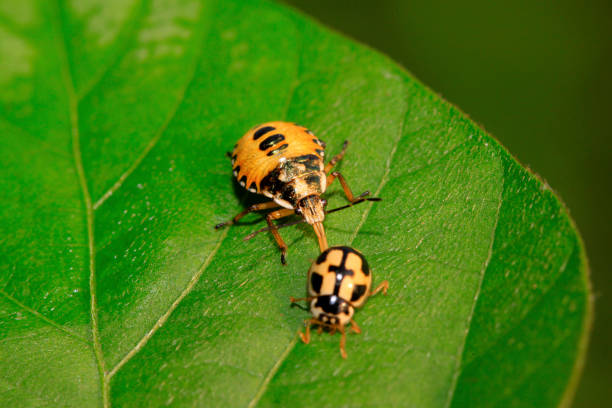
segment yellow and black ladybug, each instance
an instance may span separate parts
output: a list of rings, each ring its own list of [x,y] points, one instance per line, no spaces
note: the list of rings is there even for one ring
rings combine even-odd
[[[302,216],[306,222],[312,225],[317,236],[321,252],[326,250],[328,246],[323,224],[326,203],[320,196],[337,176],[348,199],[353,204],[369,194],[369,190],[355,198],[345,180],[339,172],[331,172],[332,167],[344,156],[348,142],[344,142],[342,151],[325,166],[324,161],[325,143],[319,139],[308,129],[294,123],[278,121],[262,124],[250,130],[239,140],[231,154],[233,173],[241,186],[253,193],[263,194],[274,201],[253,205],[235,216],[232,220],[216,225],[217,229],[234,223],[250,212],[283,207],[267,214],[266,218],[269,228],[281,250],[281,262],[285,264],[287,246],[281,237],[273,220],[285,217],[296,213]]]
[[[386,294],[388,287],[388,281],[384,281],[375,289],[371,291],[372,278],[371,271],[366,260],[360,252],[350,247],[343,246],[329,247],[314,261],[308,273],[308,297],[300,299],[291,298],[292,303],[297,301],[304,300],[310,303],[310,310],[313,316],[305,321],[306,325],[305,333],[299,333],[303,342],[308,344],[310,340],[310,325],[318,326],[320,331],[324,328],[328,329],[332,334],[338,330],[341,334],[340,350],[343,358],[347,357],[345,349],[346,336],[345,327],[348,323],[356,334],[361,332],[357,324],[353,319],[355,309],[363,306],[368,297],[376,294],[381,291]]]

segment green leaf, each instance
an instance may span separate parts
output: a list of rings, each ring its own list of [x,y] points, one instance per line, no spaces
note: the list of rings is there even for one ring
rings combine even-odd
[[[388,59],[338,35],[277,4],[261,1],[133,0],[1,1],[0,6],[0,151],[5,172],[2,178],[0,315],[0,405],[5,406],[335,406],[555,406],[570,403],[584,355],[591,311],[585,254],[579,237],[563,205],[547,185],[521,166],[484,131]],[[308,313],[289,306],[289,297],[304,295],[306,272],[318,249],[312,229],[303,225],[281,231],[290,248],[287,267],[281,267],[273,239],[263,235],[245,243],[241,238],[263,225],[261,216],[251,215],[238,226],[219,231],[212,229],[256,199],[234,183],[225,153],[252,125],[269,120],[290,120],[305,124],[328,143],[328,154],[335,154],[347,138],[352,144],[339,167],[356,193],[368,189],[384,199],[329,216],[326,225],[330,245],[352,245],[368,256],[376,282],[390,281],[389,295],[372,298],[355,316],[364,333],[348,336],[348,360],[340,358],[337,336],[315,335],[307,346],[296,335]],[[331,207],[346,204],[337,184],[327,194]]]

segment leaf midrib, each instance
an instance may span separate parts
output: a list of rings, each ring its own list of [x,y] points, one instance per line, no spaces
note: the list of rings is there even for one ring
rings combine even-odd
[[[102,403],[105,408],[110,406],[110,379],[127,361],[141,349],[155,332],[165,322],[172,312],[196,284],[204,270],[216,253],[227,232],[220,237],[218,245],[195,275],[181,294],[156,324],[118,364],[111,371],[107,371],[101,344],[98,320],[96,285],[95,244],[94,221],[94,209],[100,206],[108,196],[121,187],[122,183],[140,164],[162,136],[184,100],[186,92],[192,82],[200,59],[196,58],[190,78],[184,88],[176,104],[158,131],[135,161],[106,194],[101,197],[94,206],[88,187],[82,159],[82,154],[80,143],[78,105],[84,94],[79,98],[75,91],[71,65],[67,49],[67,37],[60,2],[55,0],[55,29],[60,34],[54,36],[60,57],[62,79],[68,101],[68,112],[70,120],[70,135],[72,147],[72,156],[85,208],[86,217],[89,266],[90,312],[94,354],[99,373],[102,397]],[[36,311],[21,304],[6,293],[2,292],[5,297],[55,328],[84,342],[88,346],[92,346],[89,342]],[[131,47],[127,46],[115,59],[121,58]],[[101,75],[87,91],[92,90],[104,75]],[[112,62],[105,71],[113,65]]]
[[[208,266],[217,253],[227,235],[227,230],[221,234],[216,246],[190,280],[185,288],[153,326],[119,362],[110,370],[106,371],[99,335],[99,328],[97,322],[97,311],[95,291],[95,248],[93,230],[94,212],[114,193],[122,186],[124,181],[136,170],[165,133],[168,126],[174,118],[180,107],[184,103],[186,94],[193,82],[199,64],[202,51],[197,54],[188,80],[184,86],[175,105],[171,109],[166,119],[141,153],[136,159],[111,187],[93,204],[88,190],[82,162],[79,142],[78,121],[78,107],[79,99],[74,91],[73,82],[70,72],[66,49],[66,37],[63,29],[65,64],[68,68],[68,74],[64,84],[69,94],[71,122],[73,139],[73,153],[81,186],[86,204],[87,214],[90,255],[90,291],[92,295],[91,305],[92,325],[92,331],[94,335],[94,349],[96,349],[96,358],[101,369],[103,402],[105,408],[110,406],[110,382],[113,376],[135,355],[145,346],[155,333],[159,330],[182,301],[193,289]],[[126,46],[116,58],[118,60],[129,51],[130,46]],[[201,42],[205,41],[205,29],[201,29]],[[206,11],[203,9],[200,14],[200,20],[204,19]],[[95,82],[89,90],[90,92],[99,82]],[[202,44],[199,44],[198,50],[203,50]],[[107,69],[115,64],[111,63]]]
[[[108,383],[106,379],[106,368],[100,338],[97,307],[96,284],[95,251],[94,215],[91,197],[88,188],[82,158],[80,143],[78,104],[67,48],[67,37],[61,8],[60,0],[56,0],[55,4],[56,22],[56,29],[60,31],[59,35],[54,35],[61,60],[61,73],[68,101],[68,112],[70,120],[70,134],[72,145],[72,152],[80,188],[85,206],[89,264],[90,315],[91,319],[91,327],[94,353],[100,378],[103,407],[108,407]]]

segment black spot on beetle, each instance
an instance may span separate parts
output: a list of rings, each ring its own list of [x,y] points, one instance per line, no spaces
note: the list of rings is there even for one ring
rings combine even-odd
[[[275,128],[271,126],[266,126],[259,129],[255,132],[253,136],[253,140],[256,140],[265,134],[273,130],[275,130]]]
[[[351,302],[359,299],[365,294],[366,290],[366,285],[355,285],[351,298]]]
[[[279,154],[281,151],[285,150],[288,146],[288,144],[283,144],[277,148],[267,153],[267,156],[271,156]]]
[[[352,248],[348,247],[332,247],[331,250],[339,250],[343,253],[340,265],[336,266],[337,265],[329,265],[329,272],[334,272],[343,276],[353,276],[355,271],[346,268],[346,262],[348,255],[352,252],[356,252]]]
[[[311,284],[313,289],[315,293],[320,293],[321,288],[322,284],[323,278],[320,274],[316,273],[312,273],[311,278]]]
[[[330,252],[329,249],[320,254],[316,260],[316,264],[318,265],[324,262],[327,258],[327,256],[329,253]]]
[[[260,143],[259,148],[262,152],[273,146],[285,140],[285,139],[284,135],[280,134],[275,134],[270,136],[265,139]]]
[[[362,271],[365,276],[369,276],[370,274],[370,270],[369,265],[367,261],[364,256],[360,253],[355,251],[352,251],[357,255],[358,255],[362,262],[362,266],[361,267]]]

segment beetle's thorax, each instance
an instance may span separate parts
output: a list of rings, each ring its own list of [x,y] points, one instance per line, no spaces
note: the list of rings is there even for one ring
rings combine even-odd
[[[262,180],[262,187],[265,194],[272,198],[280,205],[286,208],[298,209],[298,203],[307,197],[316,195],[317,196],[321,195],[326,189],[326,176],[323,170],[323,163],[317,156],[311,155],[307,155],[299,157],[286,159],[281,159],[278,167]]]
[[[316,155],[306,155],[301,157],[291,158],[280,162],[279,170],[279,181],[285,184],[285,189],[291,189],[294,208],[303,199],[310,196],[322,194],[326,188],[326,177],[323,171],[323,163]]]

